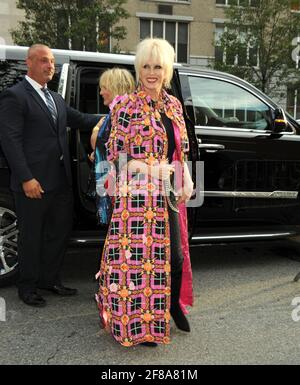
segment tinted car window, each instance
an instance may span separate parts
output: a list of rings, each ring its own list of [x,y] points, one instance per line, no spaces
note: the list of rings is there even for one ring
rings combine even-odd
[[[25,75],[27,71],[27,67],[25,61],[20,61],[7,60],[3,61],[0,61],[0,92],[10,87],[22,80]],[[48,84],[49,88],[54,91],[57,91],[62,65],[55,65],[55,74],[52,80]]]
[[[98,114],[104,114],[108,113],[108,108],[103,105],[103,98],[99,94],[99,79],[104,69],[98,68],[84,68],[79,70],[79,75],[78,79],[80,86],[79,95],[77,95],[79,104],[78,105],[78,109],[83,112],[87,113]]]
[[[185,104],[192,104],[194,114],[195,124],[203,126],[226,127],[249,129],[266,130],[270,128],[270,114],[269,107],[251,93],[236,85],[225,81],[209,78],[189,76],[188,81],[190,89],[190,100],[186,99]]]
[[[5,60],[0,62],[0,93],[6,89],[11,87],[22,80],[27,72],[27,67],[25,61],[19,60],[21,61]],[[55,65],[55,74],[52,80],[48,84],[49,88],[54,91],[58,90],[59,79],[61,71],[62,65]],[[6,161],[3,152],[1,148],[1,142],[0,145],[0,168],[6,167]]]

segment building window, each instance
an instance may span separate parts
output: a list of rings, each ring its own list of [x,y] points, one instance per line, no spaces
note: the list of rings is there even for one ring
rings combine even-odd
[[[151,22],[150,20],[142,19],[140,21],[140,39],[142,40],[146,38],[151,36]]]
[[[178,35],[177,54],[177,61],[180,62],[187,62],[188,41],[188,24],[186,23],[178,23]]]
[[[258,5],[259,0],[216,0],[216,4],[220,5],[224,5],[228,6],[232,5],[245,6],[250,5],[254,7]]]
[[[246,47],[242,46],[238,49],[227,49],[221,44],[221,40],[223,33],[228,29],[223,25],[217,23],[215,31],[215,61],[219,63],[223,63],[229,65],[233,65],[246,66],[248,65],[258,67],[258,46],[249,43]],[[240,42],[245,43],[247,31],[242,29],[239,30]]]
[[[300,12],[300,0],[291,0],[291,10],[295,12]]]
[[[176,55],[176,61],[182,63],[187,63],[188,61],[189,32],[189,24],[184,22],[174,22],[170,21],[162,20],[140,19],[140,39],[142,40],[148,37],[156,38],[163,38],[169,41],[170,44],[174,47]]]
[[[218,63],[224,63],[225,61],[225,56],[223,46],[222,48],[221,41],[222,35],[224,32],[224,26],[222,25],[216,25],[215,32],[215,61]]]
[[[163,3],[161,2],[172,3],[191,3],[191,0],[147,0],[150,2],[159,2]],[[144,1],[146,0],[141,0]]]

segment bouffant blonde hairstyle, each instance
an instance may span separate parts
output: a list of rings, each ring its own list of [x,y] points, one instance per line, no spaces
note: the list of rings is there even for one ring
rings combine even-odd
[[[136,76],[137,84],[139,81],[139,76],[141,68],[143,67],[150,58],[156,62],[161,65],[165,73],[165,77],[163,86],[170,89],[170,85],[173,75],[173,66],[175,57],[175,53],[174,49],[170,43],[166,40],[158,38],[146,38],[140,42],[137,46],[136,52],[135,63]]]
[[[114,68],[104,71],[100,77],[99,82],[99,88],[104,87],[109,90],[114,98],[119,95],[129,94],[133,92],[135,88],[135,81],[132,75],[128,70],[121,68],[114,67]]]

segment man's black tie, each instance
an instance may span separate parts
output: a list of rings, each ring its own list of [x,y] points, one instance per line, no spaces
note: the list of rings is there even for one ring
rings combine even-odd
[[[52,99],[49,89],[44,87],[44,88],[41,89],[43,92],[45,96],[46,100],[47,106],[50,112],[52,117],[55,124],[56,126],[57,118],[57,111],[53,100]]]

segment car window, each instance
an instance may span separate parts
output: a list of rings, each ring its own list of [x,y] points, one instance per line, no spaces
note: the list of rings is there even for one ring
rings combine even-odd
[[[100,97],[99,79],[102,73],[109,68],[114,67],[112,66],[110,67],[83,67],[78,70],[78,74],[79,92],[77,95],[77,103],[76,107],[82,112],[96,114],[105,115],[109,112],[109,108],[103,104],[103,99],[101,95]],[[117,66],[120,68],[125,68],[129,70],[133,75],[133,67],[125,67]]]
[[[100,68],[83,68],[78,71],[78,81],[80,85],[79,91],[77,95],[77,101],[78,105],[76,106],[80,111],[85,113],[100,114],[108,114],[108,109],[103,104],[102,98],[99,94],[99,84],[98,86],[100,76],[104,70]]]
[[[0,63],[0,93],[10,87],[11,87],[21,81],[22,81],[27,72],[27,68],[26,64],[24,60],[2,60]],[[60,74],[62,65],[55,65],[55,74],[51,82],[48,83],[49,88],[57,92],[58,87]],[[6,167],[6,163],[3,152],[1,148],[1,143],[0,146],[0,168]]]
[[[192,105],[195,123],[196,125],[216,127],[226,127],[246,129],[251,129],[264,130],[271,129],[270,122],[270,111],[269,107],[251,93],[236,85],[225,81],[209,78],[205,78],[193,76],[188,76],[188,83],[190,90],[190,95],[185,94],[185,104],[191,112]]]
[[[0,92],[6,89],[23,80],[23,79],[27,72],[27,67],[25,61],[21,60],[20,61],[8,60],[0,61]],[[48,83],[48,87],[52,90],[57,92],[62,65],[58,64],[55,67],[55,73],[52,80]]]

